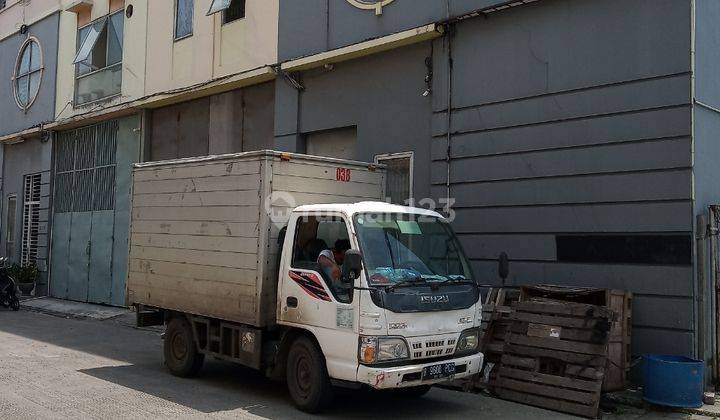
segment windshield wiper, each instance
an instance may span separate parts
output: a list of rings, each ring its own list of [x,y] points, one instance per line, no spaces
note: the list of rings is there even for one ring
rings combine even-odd
[[[412,287],[412,286],[429,284],[426,280],[419,276],[413,278],[401,281],[401,282],[388,286],[388,290],[392,290],[396,288]]]
[[[435,283],[441,285],[448,284],[475,284],[475,282],[471,280],[466,279],[464,276],[456,276],[452,277],[448,277],[447,279],[437,283]]]

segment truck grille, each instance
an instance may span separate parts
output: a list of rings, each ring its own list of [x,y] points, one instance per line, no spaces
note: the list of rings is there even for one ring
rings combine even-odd
[[[409,339],[412,359],[421,359],[438,357],[450,355],[454,353],[456,342],[456,338],[438,339],[440,338],[429,338],[427,339]]]

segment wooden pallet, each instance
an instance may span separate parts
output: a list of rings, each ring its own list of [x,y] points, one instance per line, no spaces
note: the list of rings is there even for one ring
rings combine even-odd
[[[484,355],[484,363],[483,370],[471,380],[470,388],[478,388],[492,391],[496,374],[504,349],[505,337],[511,324],[510,315],[513,311],[511,303],[519,301],[520,293],[518,289],[494,288],[488,291],[482,306],[482,317],[480,347]]]
[[[607,363],[609,330],[615,315],[610,309],[601,306],[554,301],[533,298],[533,300],[515,303],[510,318],[511,324],[506,335],[504,350],[495,382],[495,390],[500,397],[518,402],[592,418],[598,416],[601,391]]]
[[[628,381],[628,376],[631,364],[632,303],[632,293],[618,290],[582,287],[571,287],[551,285],[521,286],[521,301],[535,300],[542,298],[603,306],[613,311],[616,316],[612,323],[609,339],[608,363],[602,390],[608,392],[622,390],[626,388]]]

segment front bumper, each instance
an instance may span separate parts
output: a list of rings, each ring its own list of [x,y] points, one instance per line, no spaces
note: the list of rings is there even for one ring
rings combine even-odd
[[[360,365],[358,370],[357,381],[363,384],[366,384],[376,389],[388,389],[408,387],[423,385],[429,385],[454,379],[458,379],[473,375],[479,372],[482,368],[484,356],[481,352],[473,355],[436,362],[393,367],[373,367]],[[454,362],[458,371],[452,378],[447,378],[431,380],[422,380],[422,372],[424,367],[450,362]]]

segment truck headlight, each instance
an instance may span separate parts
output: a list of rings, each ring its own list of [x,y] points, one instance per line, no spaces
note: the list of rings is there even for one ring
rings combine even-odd
[[[403,338],[395,337],[361,336],[359,342],[359,359],[361,363],[368,364],[406,359],[410,356],[407,344]]]
[[[455,354],[468,354],[473,353],[477,351],[479,346],[479,330],[475,328],[463,331],[457,343]]]

